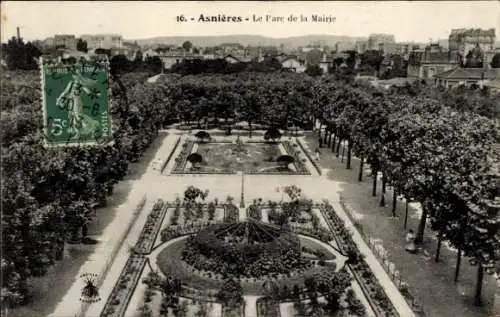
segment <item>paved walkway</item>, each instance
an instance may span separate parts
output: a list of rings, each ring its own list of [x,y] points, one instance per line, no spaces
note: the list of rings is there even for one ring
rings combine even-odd
[[[72,283],[53,311],[49,316],[54,317],[62,317],[80,315],[84,315],[89,308],[92,316],[97,316],[95,307],[103,305],[123,267],[128,258],[128,249],[135,244],[153,204],[157,197],[148,198],[145,207],[139,210],[137,206],[144,200],[149,188],[147,180],[153,174],[158,173],[152,167],[151,163],[153,155],[158,153],[157,149],[164,149],[172,145],[175,140],[172,136],[159,137],[152,146],[144,155],[143,160],[139,166],[133,166],[130,174],[120,185],[127,183],[130,189],[127,199],[116,208],[113,219],[109,221],[105,228],[94,237],[100,242],[80,268]],[[94,273],[98,274],[97,284],[100,285],[100,295],[104,300],[90,306],[83,304],[79,300],[84,283],[80,276],[85,273]]]
[[[259,298],[263,296],[242,296],[244,297],[245,305],[245,317],[257,317],[257,308],[256,303],[258,299]]]
[[[328,149],[322,148],[320,165],[327,171],[325,178],[336,184],[341,194],[353,209],[354,215],[362,226],[364,232],[375,238],[379,239],[388,253],[390,261],[394,262],[402,277],[409,285],[411,293],[422,302],[428,317],[484,317],[489,316],[495,288],[495,283],[492,277],[485,274],[483,289],[483,296],[485,304],[482,308],[472,305],[476,274],[476,268],[469,265],[467,258],[463,258],[460,279],[459,283],[454,283],[453,279],[456,256],[456,251],[443,246],[441,252],[441,262],[435,263],[433,259],[436,245],[436,240],[434,232],[427,228],[422,250],[415,256],[404,251],[404,242],[405,231],[403,227],[405,208],[403,201],[398,201],[397,218],[391,218],[392,191],[387,189],[386,198],[386,207],[379,207],[381,185],[379,181],[377,188],[378,192],[376,198],[371,196],[372,179],[365,172],[363,182],[358,182],[359,160],[354,157],[352,161],[352,170],[345,170],[346,161],[342,162]],[[418,209],[410,207],[408,223],[408,228],[416,229],[418,225],[419,213]],[[311,148],[316,145],[317,136],[310,136],[306,138]]]

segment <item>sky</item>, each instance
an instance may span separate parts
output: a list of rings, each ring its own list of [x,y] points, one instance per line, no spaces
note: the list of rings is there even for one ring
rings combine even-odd
[[[16,34],[16,26],[20,27],[21,37],[27,40],[43,39],[58,34],[120,34],[127,40],[144,39],[159,36],[190,36],[250,34],[277,38],[304,35],[341,35],[366,37],[372,33],[384,33],[393,34],[398,42],[408,41],[427,42],[431,39],[447,39],[452,28],[496,28],[497,41],[500,37],[500,1],[420,1],[416,2],[404,1],[371,2],[361,1],[334,1],[310,2],[306,1],[248,2],[234,2],[216,1],[210,2],[188,1],[162,2],[80,1],[76,2],[40,1],[33,2],[17,1],[2,1],[1,6],[1,38],[3,42]],[[200,14],[209,15],[242,16],[243,22],[198,22]],[[334,18],[327,22],[314,22],[310,20],[314,14]],[[265,21],[267,15],[284,18],[283,22]],[[178,22],[176,17],[182,15],[187,18],[188,22]],[[300,15],[308,18],[308,22],[300,22]],[[287,20],[292,15],[297,17],[297,22]],[[262,21],[254,22],[254,16],[262,17]]]

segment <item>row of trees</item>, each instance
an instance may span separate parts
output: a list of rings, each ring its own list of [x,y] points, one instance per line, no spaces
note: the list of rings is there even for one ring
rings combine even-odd
[[[439,103],[441,96],[434,100],[425,95],[410,96],[402,94],[385,95],[350,86],[339,85],[336,81],[317,86],[315,112],[325,126],[327,144],[338,157],[342,142],[347,146],[347,168],[351,168],[351,157],[353,153],[361,159],[359,179],[361,180],[364,162],[370,164],[373,177],[373,195],[376,195],[377,175],[382,174],[382,186],[381,205],[385,205],[385,191],[388,186],[393,187],[393,213],[394,217],[398,196],[404,197],[407,202],[421,202],[423,211],[418,229],[416,242],[421,242],[428,218],[438,236],[437,259],[442,241],[447,241],[459,250],[457,264],[457,278],[462,252],[478,264],[478,277],[476,293],[476,303],[480,304],[480,295],[484,268],[491,268],[500,257],[500,239],[498,235],[500,222],[498,199],[499,195],[499,182],[497,166],[499,159],[497,148],[499,140],[499,120],[493,120],[469,111],[461,111]]]
[[[16,90],[6,91],[7,100],[2,99],[2,109],[11,108],[2,112],[1,126],[5,133],[2,144],[2,174],[4,178],[2,189],[3,214],[2,247],[2,304],[23,304],[29,297],[27,280],[31,277],[44,275],[51,264],[62,258],[65,241],[77,242],[80,236],[85,236],[87,224],[96,216],[96,207],[105,205],[107,196],[113,192],[113,187],[127,172],[128,162],[137,161],[156,135],[162,119],[171,115],[166,113],[168,107],[163,99],[159,100],[151,85],[137,84],[137,78],[143,78],[140,74],[113,80],[112,95],[114,134],[115,144],[107,147],[47,149],[42,147],[42,128],[41,97],[39,89],[26,90],[26,87],[38,87],[37,80],[26,82],[26,74],[12,74],[8,82],[18,83],[24,81],[24,85],[9,85],[4,88]],[[32,92],[26,96],[22,94],[24,90]]]
[[[212,117],[247,121],[251,131],[252,125],[258,123],[285,129],[292,125],[304,127],[318,117],[327,127],[329,144],[338,152],[340,140],[348,142],[348,167],[352,152],[369,163],[374,171],[383,173],[386,185],[394,186],[397,194],[422,203],[425,208],[424,218],[431,217],[443,241],[448,240],[479,262],[481,269],[498,257],[498,237],[494,236],[498,226],[498,218],[484,206],[494,195],[495,175],[490,174],[491,160],[498,160],[490,151],[497,138],[497,116],[480,107],[492,120],[464,109],[459,99],[448,106],[441,105],[444,92],[423,93],[414,97],[411,92],[419,90],[414,87],[388,94],[373,92],[326,78],[318,80],[296,73],[240,73],[236,75],[184,76],[171,74],[152,84],[144,83],[147,74],[135,73],[112,76],[112,108],[115,144],[104,148],[45,149],[41,145],[42,115],[38,73],[4,73],[1,103],[2,154],[4,182],[2,188],[4,230],[2,234],[4,249],[2,256],[3,302],[24,303],[28,296],[27,279],[33,276],[43,275],[51,264],[61,257],[65,240],[77,241],[79,236],[86,234],[86,224],[94,218],[96,207],[104,205],[115,184],[127,173],[128,164],[138,160],[163,124],[174,121],[200,121]],[[466,95],[467,104],[493,102],[494,96],[471,93]]]
[[[12,70],[16,69],[27,70],[33,70],[38,68],[38,65],[36,61],[42,54],[41,50],[30,42],[25,43],[22,38],[13,37],[6,43],[2,43],[1,48],[2,54],[5,58],[7,68]]]
[[[233,121],[246,121],[250,130],[254,124],[263,124],[285,129],[291,126],[298,126],[305,127],[312,124],[312,119],[309,115],[308,104],[312,96],[310,88],[313,84],[312,79],[295,73],[277,73],[267,74],[244,73],[236,75],[217,75],[185,76],[171,75],[161,78],[160,82],[173,85],[170,96],[179,121],[197,121],[201,122],[213,118],[218,118],[228,122]]]
[[[282,65],[276,58],[269,57],[260,62],[255,61],[249,62],[243,62],[231,63],[223,59],[206,60],[198,59],[186,59],[172,66],[169,72],[187,75],[201,74],[203,73],[212,74],[210,73],[226,74],[244,72],[272,72],[282,70]]]

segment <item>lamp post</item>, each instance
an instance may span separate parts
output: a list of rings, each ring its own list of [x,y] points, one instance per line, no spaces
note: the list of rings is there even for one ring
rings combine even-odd
[[[240,171],[237,173],[241,175],[241,193],[240,208],[244,208],[245,207],[244,198],[244,173],[241,171]]]

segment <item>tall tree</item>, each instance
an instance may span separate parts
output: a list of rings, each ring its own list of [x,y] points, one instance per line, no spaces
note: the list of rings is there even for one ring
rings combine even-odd
[[[184,43],[183,41],[182,47],[184,50],[189,52],[192,49],[193,45],[190,41],[185,41]]]
[[[88,51],[88,49],[87,42],[79,38],[76,45],[76,49],[81,52],[87,53]]]

